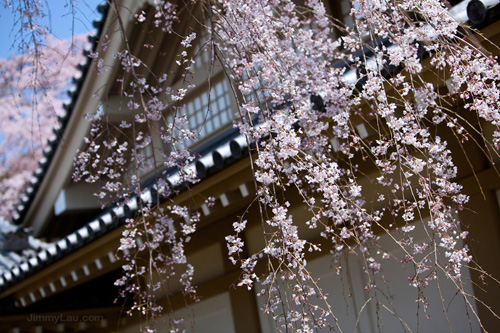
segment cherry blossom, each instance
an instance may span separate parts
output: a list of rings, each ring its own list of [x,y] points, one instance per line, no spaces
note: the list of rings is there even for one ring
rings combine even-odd
[[[321,328],[342,329],[330,304],[307,265],[310,251],[331,253],[337,273],[343,269],[338,262],[343,253],[355,253],[363,259],[366,292],[377,290],[384,264],[392,255],[378,243],[383,232],[405,254],[396,260],[409,270],[408,284],[418,289],[418,302],[426,306],[425,287],[436,282],[439,271],[457,284],[457,294],[467,295],[461,288],[462,269],[474,259],[462,240],[468,238],[459,215],[470,200],[457,180],[456,148],[448,141],[450,137],[464,143],[477,133],[496,156],[500,147],[500,67],[496,60],[462,32],[468,29],[455,20],[440,0],[414,1],[354,0],[349,23],[330,18],[322,1],[308,0],[299,6],[290,0],[223,0],[207,3],[194,1],[178,4],[157,0],[150,14],[157,30],[180,37],[178,53],[168,73],[153,73],[147,79],[138,72],[151,69],[124,41],[125,47],[114,55],[116,62],[132,79],[121,96],[127,117],[116,131],[103,131],[107,124],[96,113],[88,114],[93,126],[76,158],[74,180],[104,183],[96,195],[106,200],[137,199],[141,216],[127,219],[118,255],[125,261],[123,277],[116,281],[124,297],[129,293],[137,295],[131,310],[143,314],[154,329],[154,322],[165,310],[156,304],[157,290],[174,280],[181,284],[183,294],[192,301],[199,301],[192,281],[197,269],[189,263],[184,249],[197,229],[202,213],[191,207],[177,204],[175,195],[200,181],[191,167],[196,158],[189,145],[200,136],[200,128],[190,128],[185,106],[188,95],[197,88],[192,76],[197,63],[194,47],[202,38],[199,29],[208,34],[199,53],[206,52],[211,62],[220,64],[238,102],[234,124],[249,145],[249,161],[255,181],[256,197],[251,206],[260,212],[263,246],[254,253],[246,253],[245,238],[248,216],[235,217],[231,234],[225,236],[229,260],[241,270],[240,287],[257,288],[266,301],[262,312],[273,317],[279,329],[309,332]],[[101,43],[93,54],[99,75],[108,70],[103,59],[111,38],[122,38],[122,34],[101,37]],[[307,221],[294,216],[288,193],[297,194],[310,215]],[[303,236],[301,228],[315,229],[327,242],[318,244]],[[154,169],[155,185],[147,190],[142,184],[144,170]],[[166,183],[162,173],[165,168],[176,171],[176,184]],[[425,229],[428,240],[414,241],[415,227]],[[142,8],[133,18],[138,26],[149,20]],[[370,187],[358,181],[367,169],[372,170]],[[179,21],[190,19],[196,26],[177,31]],[[192,16],[197,3],[203,4],[203,16]],[[180,78],[181,85],[168,85],[172,74]],[[477,126],[468,122],[465,112],[480,120]],[[493,127],[491,135],[481,130],[483,124]],[[117,0],[109,3],[119,15]],[[260,262],[265,268],[263,274],[255,268]],[[447,258],[444,264],[437,259],[440,254]],[[205,204],[211,206],[215,199],[207,198]],[[172,320],[172,331],[178,321]]]
[[[43,149],[47,146],[47,140],[55,135],[61,135],[56,129],[60,127],[57,117],[65,114],[63,103],[67,91],[71,85],[71,77],[77,74],[76,66],[84,60],[83,49],[86,42],[86,36],[74,36],[73,41],[66,41],[48,38],[43,46],[39,44],[38,49],[32,48],[26,49],[24,54],[15,54],[8,59],[0,59],[0,72],[2,77],[0,88],[3,110],[0,114],[0,130],[2,137],[0,148],[2,152],[0,168],[0,191],[3,204],[0,209],[0,214],[5,218],[10,218],[14,212],[14,207],[19,201],[19,194],[25,190],[42,156]]]

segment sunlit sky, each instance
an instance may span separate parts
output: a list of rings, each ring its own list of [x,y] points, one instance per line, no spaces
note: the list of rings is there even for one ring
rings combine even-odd
[[[56,38],[63,39],[67,39],[71,38],[72,34],[80,34],[95,30],[91,22],[102,16],[97,10],[97,6],[104,0],[52,0],[42,1],[44,11],[47,15],[44,19],[50,31]],[[0,57],[6,58],[17,51],[17,47],[15,39],[18,37],[19,26],[14,24],[16,18],[12,8],[5,8],[4,1],[0,1],[0,24],[2,28],[2,33],[0,33]],[[74,3],[74,16],[72,13],[71,1]],[[15,4],[23,0],[12,0]]]

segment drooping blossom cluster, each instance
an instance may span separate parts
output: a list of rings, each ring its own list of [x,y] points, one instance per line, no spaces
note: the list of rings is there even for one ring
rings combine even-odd
[[[236,235],[227,236],[229,254],[244,271],[240,284],[252,287],[258,282],[265,286],[261,293],[269,298],[265,309],[284,327],[308,331],[336,323],[327,305],[303,306],[312,295],[317,298],[316,280],[308,273],[305,257],[306,250],[321,250],[300,237],[299,226],[321,230],[321,235],[331,241],[330,252],[337,257],[347,248],[358,247],[366,262],[366,273],[370,275],[368,289],[375,287],[376,274],[382,269],[386,253],[375,250],[378,237],[375,230],[397,228],[401,235],[399,239],[392,237],[407,255],[402,261],[416,266],[416,274],[410,278],[410,284],[422,289],[442,270],[450,279],[461,279],[461,266],[472,261],[467,247],[460,244],[466,233],[461,232],[460,212],[469,199],[456,181],[457,169],[447,138],[457,136],[466,141],[476,129],[459,113],[471,112],[494,126],[493,135],[485,138],[495,152],[499,148],[499,67],[497,61],[463,39],[458,24],[440,1],[357,1],[351,12],[355,25],[340,30],[329,20],[322,2],[313,0],[300,7],[289,1],[220,1],[219,20],[216,29],[220,50],[244,98],[239,111],[238,124],[241,132],[256,145],[257,156],[255,160],[259,202],[267,213],[261,218],[266,245],[261,251],[246,258],[239,257],[244,244],[239,235],[245,228],[241,221],[235,224]],[[311,211],[310,221],[295,220],[288,210],[287,191],[297,191]],[[356,179],[368,165],[377,168],[376,184],[366,191]],[[420,219],[428,231],[429,239],[423,243],[414,243],[411,233]],[[268,274],[259,277],[254,270],[259,257],[268,261]],[[448,261],[444,265],[431,259],[443,252]],[[463,106],[450,107],[447,99],[460,100]],[[286,301],[298,295],[303,298],[295,304]],[[383,218],[395,221],[389,225],[382,223]],[[445,71],[446,77],[432,74]]]
[[[32,62],[39,62],[38,56],[45,53],[42,49],[45,43],[49,30],[47,25],[44,21],[48,15],[46,5],[43,1],[39,0],[15,1],[7,0],[2,3],[5,10],[12,13],[14,25],[9,33],[13,35],[14,43],[8,46],[19,55],[31,55]],[[34,52],[37,56],[32,56]],[[43,64],[42,60],[39,64]]]
[[[190,235],[196,231],[196,224],[199,220],[199,214],[191,215],[185,207],[173,205],[168,207],[169,213],[160,208],[156,211],[150,211],[150,207],[143,207],[141,219],[127,219],[127,228],[123,233],[119,249],[119,256],[126,262],[123,266],[124,275],[114,283],[122,288],[120,295],[125,298],[131,293],[139,297],[128,311],[131,316],[134,311],[139,311],[149,320],[153,320],[162,314],[163,308],[156,300],[158,291],[164,289],[170,290],[172,281],[177,281],[180,285],[180,290],[189,298],[197,301],[196,289],[192,282],[194,271],[193,266],[187,262],[184,250],[184,244],[190,241]],[[172,217],[180,217],[186,221],[177,225]],[[173,309],[166,309],[170,313]],[[143,280],[147,281],[145,286]]]
[[[125,219],[125,228],[117,256],[124,261],[123,274],[114,284],[121,288],[120,297],[136,297],[128,315],[137,311],[146,318],[149,323],[145,330],[153,330],[155,320],[166,311],[170,314],[173,308],[166,309],[157,301],[159,292],[169,297],[180,291],[189,302],[199,301],[193,282],[194,268],[187,260],[184,249],[195,230],[201,214],[173,202],[171,197],[175,192],[175,185],[188,187],[198,181],[193,170],[189,166],[195,158],[184,144],[198,137],[198,131],[189,128],[184,109],[184,98],[188,90],[196,87],[188,81],[194,61],[191,56],[192,43],[196,36],[196,32],[189,32],[181,40],[182,51],[175,61],[178,71],[185,81],[185,86],[174,88],[165,85],[171,73],[154,73],[147,79],[150,64],[137,57],[127,45],[124,49],[113,54],[113,61],[120,64],[120,75],[114,80],[124,87],[122,96],[123,104],[123,120],[112,126],[106,121],[105,101],[97,111],[87,114],[87,120],[92,122],[90,133],[85,139],[85,146],[76,154],[73,181],[83,181],[96,185],[96,195],[105,205],[116,200],[125,203],[124,198],[136,198],[139,216]],[[178,19],[176,15],[177,6],[167,1],[155,1],[155,7],[147,13],[142,11],[134,17],[138,24],[147,24],[147,15],[153,15],[154,27],[167,34],[173,33],[172,26]],[[104,40],[92,55],[96,60],[98,74],[103,75],[110,66],[103,61],[109,45],[109,36],[104,36]],[[166,182],[164,170],[177,170],[177,185]],[[183,322],[183,318],[170,318],[168,325],[174,330]],[[149,183],[154,182],[153,190],[147,189],[146,178]],[[165,209],[157,204],[169,200]],[[144,46],[153,49],[160,46],[150,44]],[[172,113],[171,121],[167,121],[166,115]],[[118,5],[114,1],[111,6]]]

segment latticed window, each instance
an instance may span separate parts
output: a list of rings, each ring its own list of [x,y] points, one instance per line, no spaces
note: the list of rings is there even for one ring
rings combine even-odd
[[[230,103],[228,84],[226,80],[221,80],[214,85],[210,92],[205,91],[186,104],[185,111],[188,118],[190,128],[200,130],[199,139],[201,139],[209,135],[228,124],[232,119],[232,111]]]
[[[211,55],[211,51],[210,44],[208,41],[208,34],[205,30],[198,39],[195,44],[196,55],[195,55],[196,61],[193,66],[193,70],[197,71],[201,69],[209,67],[212,59]]]
[[[206,90],[189,100],[186,104],[181,114],[186,115],[189,128],[199,134],[197,139],[185,142],[186,145],[191,145],[230,125],[232,121],[234,112],[231,107],[230,94],[227,79],[222,79],[212,85],[210,91]],[[168,117],[169,122],[173,122],[173,114]]]
[[[186,116],[188,128],[197,134],[197,139],[183,141],[186,146],[192,146],[226,128],[231,126],[233,118],[235,101],[229,88],[228,80],[224,77],[221,66],[213,58],[212,44],[210,41],[207,31],[199,33],[197,38],[193,44],[193,57],[196,62],[192,65],[191,74],[191,80],[196,83],[196,87],[193,91],[188,93],[183,101],[184,105],[181,112],[177,111],[176,116]],[[169,123],[173,122],[174,115],[172,113],[166,118]],[[186,84],[182,78],[177,84],[181,86]]]
[[[352,8],[357,9],[359,8],[359,2],[357,1],[344,0],[339,2],[340,10],[340,16],[339,18],[346,26],[351,27],[354,25],[354,21],[352,16],[350,16],[350,13]]]

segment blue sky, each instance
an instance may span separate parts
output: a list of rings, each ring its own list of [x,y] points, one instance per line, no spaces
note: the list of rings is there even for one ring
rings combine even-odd
[[[48,15],[44,19],[51,32],[56,38],[63,39],[69,39],[72,35],[72,33],[79,34],[95,30],[91,22],[102,15],[97,11],[97,7],[103,0],[48,0],[42,1],[45,11]],[[19,27],[14,25],[14,15],[11,8],[4,8],[4,0],[0,4],[0,23],[2,27],[2,33],[0,33],[0,58],[6,58],[16,51],[16,46],[13,46]],[[71,14],[71,1],[74,3],[74,7],[75,15]],[[13,2],[18,2],[23,0],[13,0]]]

